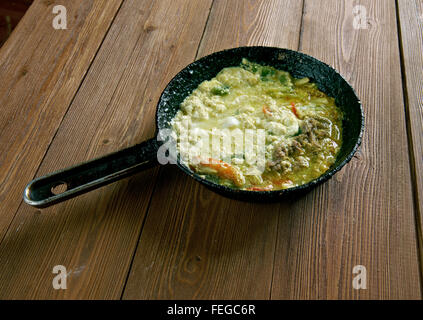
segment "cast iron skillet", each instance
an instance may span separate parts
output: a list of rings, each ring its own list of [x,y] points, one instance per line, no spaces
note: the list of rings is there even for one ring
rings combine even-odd
[[[157,140],[157,132],[161,129],[170,128],[170,122],[179,109],[180,103],[202,82],[216,76],[218,72],[227,67],[240,65],[242,58],[290,72],[295,78],[308,77],[317,84],[320,90],[335,98],[337,104],[342,110],[344,114],[343,127],[343,144],[335,162],[328,171],[318,178],[306,184],[288,189],[271,191],[256,191],[236,190],[205,180],[178,161],[177,166],[185,173],[214,191],[222,195],[242,200],[257,201],[271,201],[306,191],[330,178],[346,164],[353,156],[360,144],[364,126],[364,118],[361,103],[351,86],[332,68],[326,64],[314,58],[299,52],[279,48],[255,46],[257,47],[241,47],[217,52],[197,60],[182,70],[172,79],[164,90],[158,102],[156,113],[156,137],[134,146],[82,164],[35,179],[28,184],[24,193],[25,202],[35,207],[46,207],[76,196],[123,178],[150,167],[157,165],[157,150],[163,142]],[[66,191],[56,194],[51,191],[59,185],[66,185]]]

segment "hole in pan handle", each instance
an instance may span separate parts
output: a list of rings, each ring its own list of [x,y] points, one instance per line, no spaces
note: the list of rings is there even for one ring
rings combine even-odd
[[[94,160],[90,161],[41,177],[35,179],[26,186],[24,193],[24,201],[30,205],[39,208],[44,208],[66,200],[100,187],[129,176],[135,173],[154,166],[158,164],[157,157],[157,151],[159,146],[155,137],[139,144]]]

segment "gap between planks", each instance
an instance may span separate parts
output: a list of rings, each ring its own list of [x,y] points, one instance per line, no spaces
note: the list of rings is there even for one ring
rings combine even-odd
[[[418,178],[417,169],[414,156],[415,154],[411,124],[410,107],[408,90],[407,85],[407,77],[404,59],[404,53],[403,40],[401,28],[401,21],[398,0],[395,0],[396,17],[398,40],[400,55],[400,63],[402,83],[405,118],[405,122],[408,146],[408,152],[410,168],[410,172],[413,194],[412,192],[416,226],[416,236],[417,240],[416,242],[418,255],[419,266],[420,286],[422,295],[423,293],[423,237],[421,225],[422,218],[419,203],[419,192],[417,180]]]

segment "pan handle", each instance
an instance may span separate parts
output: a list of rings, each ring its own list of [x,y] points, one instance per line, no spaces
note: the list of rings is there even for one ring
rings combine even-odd
[[[158,164],[157,157],[157,152],[159,145],[155,137],[139,144],[94,160],[77,165],[36,179],[30,182],[26,187],[24,193],[24,201],[30,205],[39,208],[44,208],[66,200],[100,187],[129,176],[137,172],[154,166]]]

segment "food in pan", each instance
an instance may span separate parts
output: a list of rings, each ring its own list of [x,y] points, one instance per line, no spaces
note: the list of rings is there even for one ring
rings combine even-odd
[[[202,177],[219,184],[234,188],[253,191],[266,191],[284,189],[304,184],[324,174],[334,162],[342,144],[342,113],[335,103],[334,99],[319,90],[316,85],[307,78],[296,79],[287,72],[248,61],[244,58],[240,66],[224,68],[212,79],[201,83],[181,104],[180,109],[172,121],[172,126],[182,162]]]

